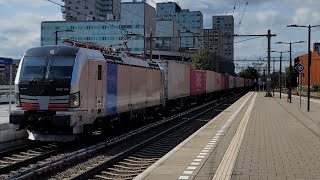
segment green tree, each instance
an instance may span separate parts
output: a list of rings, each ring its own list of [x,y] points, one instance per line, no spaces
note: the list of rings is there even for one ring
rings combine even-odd
[[[239,76],[243,78],[251,79],[253,78],[255,79],[259,77],[259,74],[257,70],[252,67],[247,67],[247,68],[242,70],[242,71],[238,73],[238,77]]]
[[[192,68],[194,69],[203,70],[207,70],[214,71],[215,69],[215,63],[214,59],[212,55],[207,48],[203,47],[199,48],[196,53],[192,55]]]

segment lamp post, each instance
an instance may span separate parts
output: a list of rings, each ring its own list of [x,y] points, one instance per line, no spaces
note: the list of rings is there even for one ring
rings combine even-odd
[[[292,24],[294,25],[289,25],[286,27],[299,27],[308,28],[308,90],[307,107],[307,111],[310,111],[310,81],[311,77],[310,76],[311,60],[311,52],[310,48],[311,44],[311,28],[318,27],[320,26],[320,25],[316,25],[312,26],[310,25],[306,26],[304,25],[300,25]]]
[[[289,98],[291,104],[292,101],[292,97],[291,99],[292,91],[292,44],[305,43],[305,41],[300,41],[296,42],[278,42],[275,44],[289,44],[290,46],[290,59],[289,74]]]
[[[282,52],[284,51],[272,51],[270,52],[275,52],[280,53],[280,62],[279,77],[279,81],[280,95],[280,100],[281,98],[282,88],[281,81],[282,67],[282,54],[290,51]]]
[[[58,30],[54,32],[55,36],[55,45],[57,45],[58,41],[58,33],[61,32],[74,32],[74,30],[73,30],[67,29],[69,30]]]

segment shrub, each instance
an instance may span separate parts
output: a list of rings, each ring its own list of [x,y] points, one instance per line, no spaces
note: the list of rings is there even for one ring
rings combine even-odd
[[[319,90],[319,85],[313,85],[312,88],[313,93],[314,92],[318,92]]]

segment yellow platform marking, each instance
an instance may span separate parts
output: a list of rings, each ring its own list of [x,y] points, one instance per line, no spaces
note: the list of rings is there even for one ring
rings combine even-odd
[[[244,135],[249,118],[252,111],[253,107],[257,94],[256,92],[255,95],[251,101],[249,106],[243,117],[237,130],[221,162],[220,163],[218,168],[213,178],[213,180],[224,180],[231,179],[232,173],[237,157]]]

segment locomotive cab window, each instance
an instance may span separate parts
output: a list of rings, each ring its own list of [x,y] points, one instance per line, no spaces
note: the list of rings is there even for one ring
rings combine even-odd
[[[102,80],[102,65],[98,65],[98,80]]]

